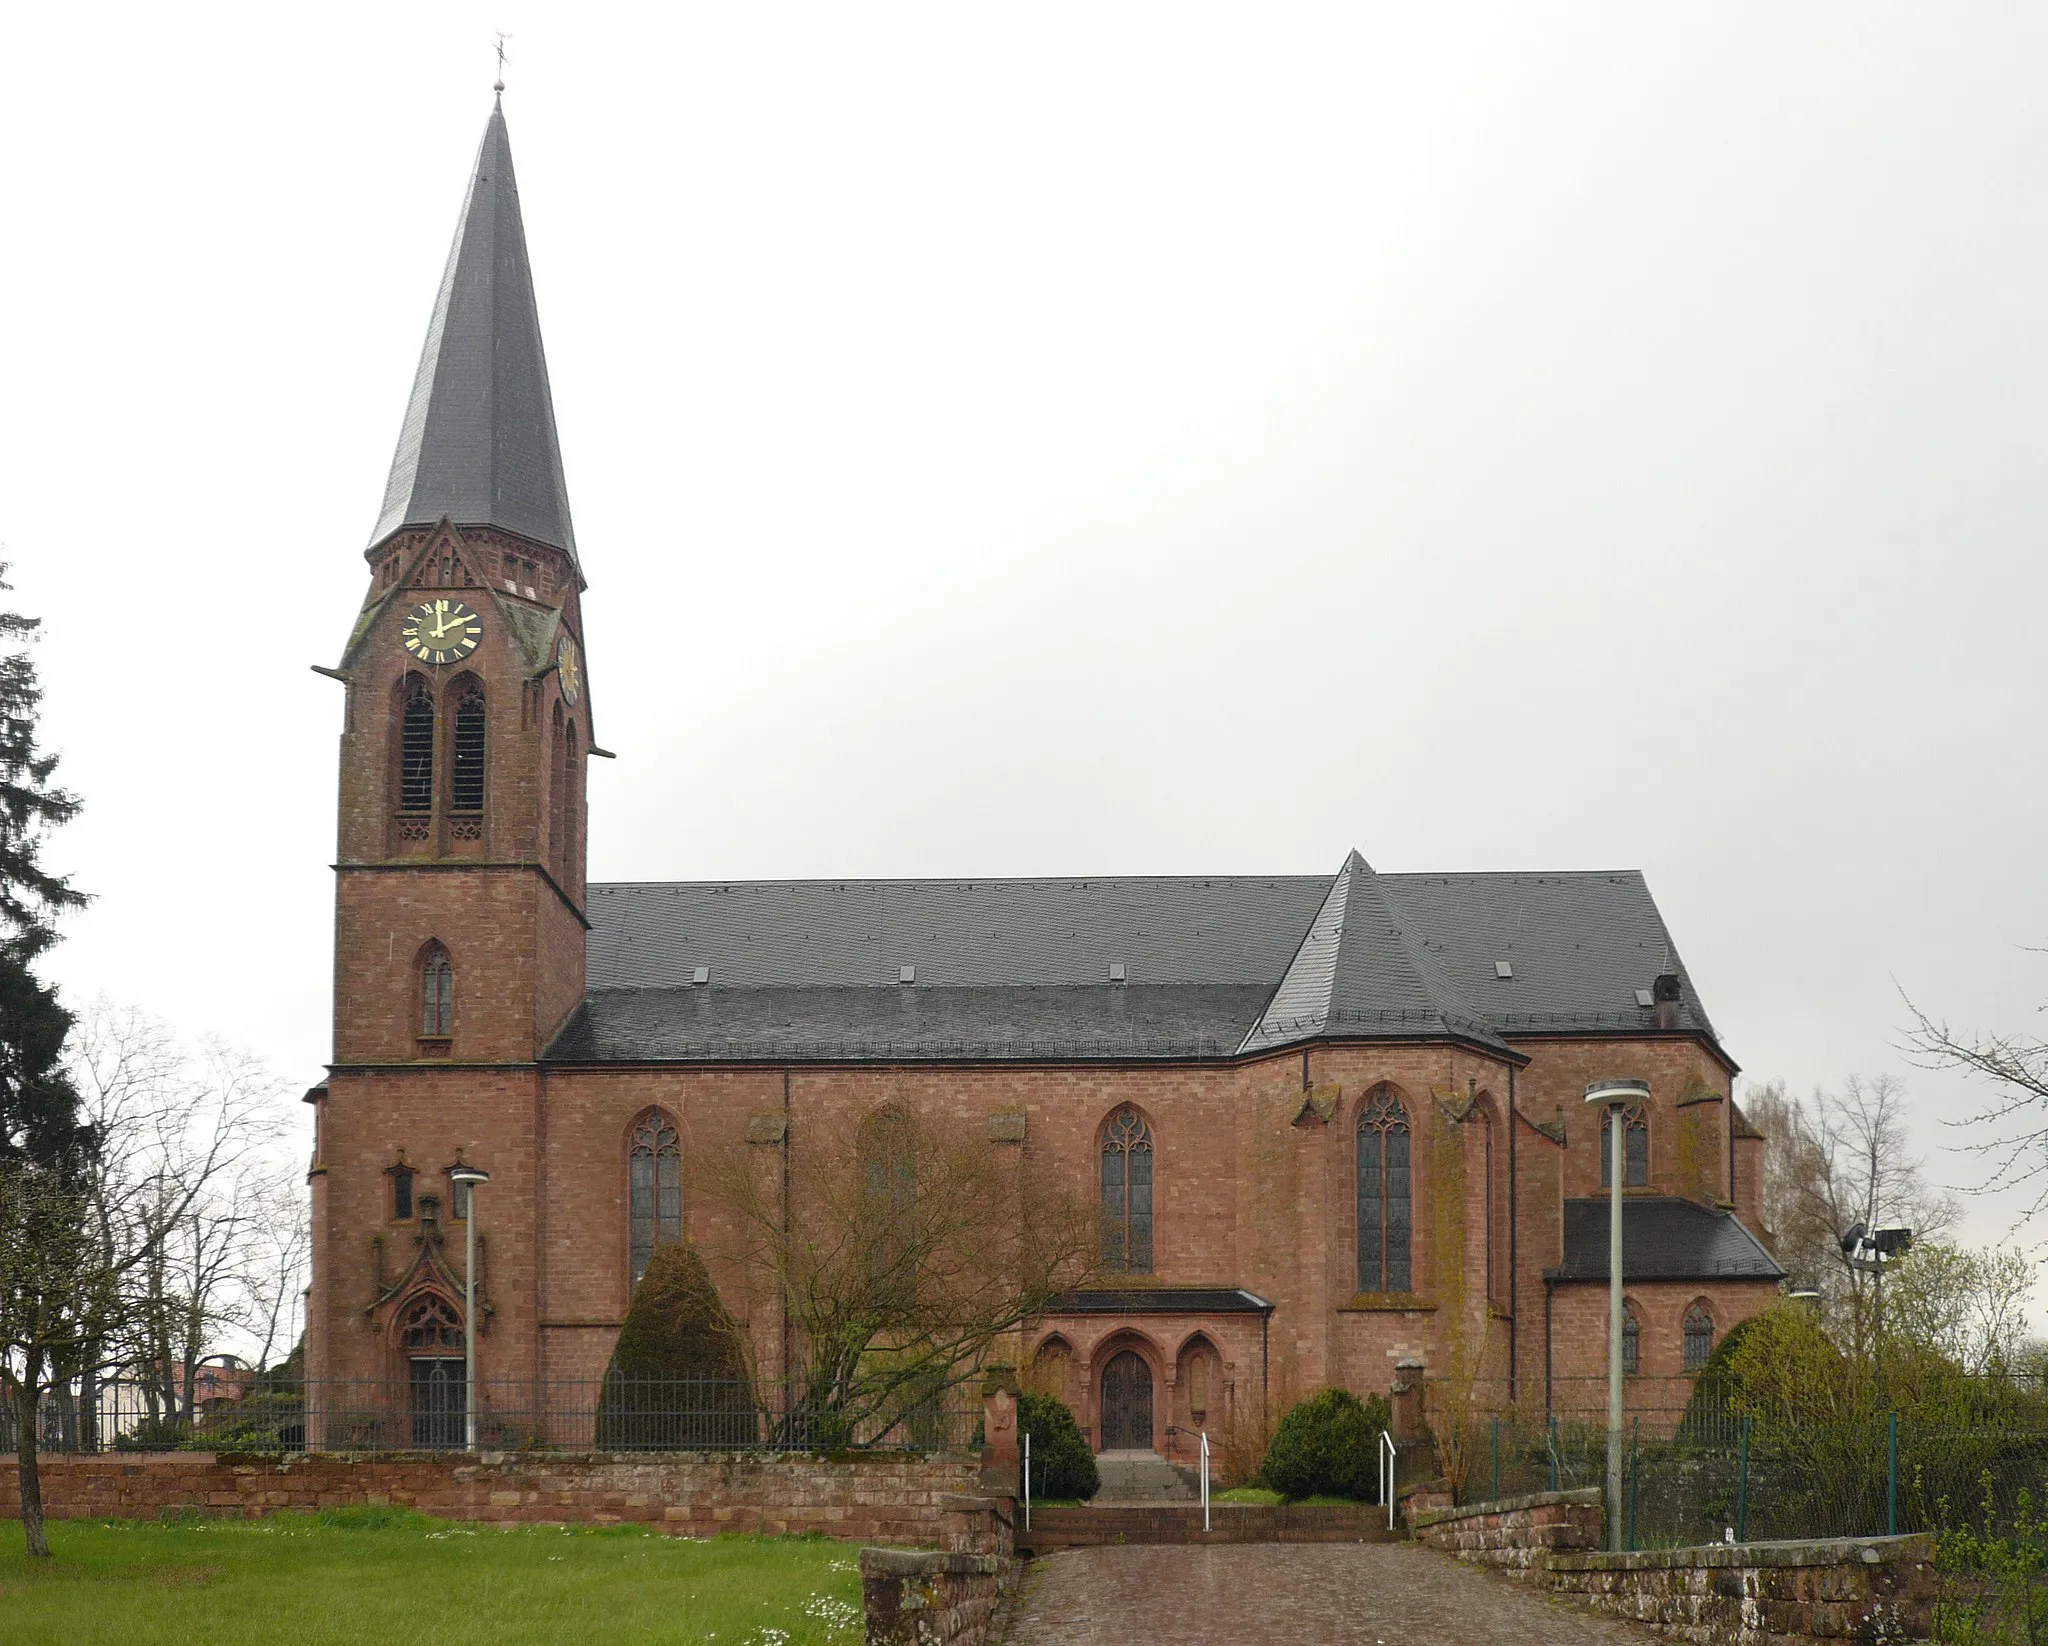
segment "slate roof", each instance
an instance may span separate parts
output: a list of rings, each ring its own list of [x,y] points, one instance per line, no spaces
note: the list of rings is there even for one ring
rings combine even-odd
[[[1378,875],[1354,852],[1335,876],[1108,877],[1083,879],[624,883],[589,887],[588,996],[547,1055],[557,1062],[1162,1059],[1227,1058],[1320,1039],[1456,1037],[1501,1049],[1530,1033],[1639,1033],[1654,1026],[1654,1014],[1635,1000],[1660,972],[1683,970],[1640,873]],[[1712,1036],[1713,1030],[1689,982],[1682,987],[1680,1026]]]
[[[1623,1205],[1623,1281],[1778,1280],[1786,1274],[1751,1232],[1728,1211],[1710,1209],[1676,1196],[1626,1196]],[[1564,1201],[1564,1261],[1545,1276],[1558,1282],[1608,1281],[1609,1202],[1604,1197]]]
[[[575,543],[503,107],[494,107],[485,132],[431,318],[372,544],[407,526],[431,526],[445,516],[459,525],[490,525],[560,549],[575,560]]]

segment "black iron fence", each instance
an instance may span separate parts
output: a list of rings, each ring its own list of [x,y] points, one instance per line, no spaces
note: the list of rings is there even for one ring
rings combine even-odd
[[[479,1379],[474,1391],[475,1444],[486,1450],[641,1451],[819,1451],[841,1449],[963,1450],[978,1442],[981,1411],[978,1382],[922,1383],[845,1404],[799,1380],[608,1378],[592,1380]],[[51,1453],[136,1450],[361,1451],[461,1449],[470,1442],[471,1394],[458,1363],[417,1363],[406,1376],[386,1380],[256,1383],[181,1412],[151,1388],[119,1379],[53,1391],[40,1406],[39,1445]],[[0,1446],[11,1451],[15,1438],[12,1411],[0,1411]]]

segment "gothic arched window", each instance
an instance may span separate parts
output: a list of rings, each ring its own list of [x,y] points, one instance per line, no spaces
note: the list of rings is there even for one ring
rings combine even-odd
[[[1622,1356],[1623,1371],[1627,1375],[1637,1375],[1640,1371],[1640,1321],[1633,1307],[1628,1307],[1625,1311],[1623,1323]]]
[[[420,964],[421,997],[420,1034],[422,1038],[445,1038],[452,1035],[453,1002],[453,983],[452,964],[445,948],[437,941],[428,944],[422,952]]]
[[[399,809],[407,811],[428,811],[433,805],[433,783],[435,714],[432,696],[425,682],[415,677],[407,681],[402,702],[399,789]]]
[[[1112,1113],[1102,1129],[1100,1162],[1102,1268],[1108,1272],[1151,1273],[1153,1269],[1154,1149],[1149,1127],[1136,1110],[1126,1105]]]
[[[436,1293],[422,1293],[407,1306],[399,1324],[399,1339],[402,1347],[414,1352],[461,1351],[465,1345],[459,1314],[454,1304]]]
[[[1683,1367],[1688,1372],[1697,1371],[1705,1367],[1712,1353],[1714,1342],[1714,1330],[1711,1312],[1705,1302],[1696,1302],[1687,1311],[1683,1320]]]
[[[1360,1112],[1357,1128],[1357,1245],[1358,1289],[1362,1292],[1406,1292],[1412,1289],[1411,1127],[1404,1109],[1389,1087],[1382,1085],[1369,1094]]]
[[[551,718],[550,787],[550,819],[549,846],[558,874],[565,872],[566,858],[563,847],[567,801],[567,776],[565,754],[563,707],[558,700],[554,705]]]
[[[870,1277],[876,1289],[875,1304],[883,1309],[906,1308],[915,1300],[917,1282],[915,1229],[916,1175],[914,1140],[910,1119],[900,1108],[886,1107],[869,1116],[860,1127],[858,1142],[863,1178],[863,1238]]]
[[[1646,1111],[1642,1104],[1630,1104],[1621,1111],[1624,1117],[1624,1188],[1639,1188],[1648,1186],[1649,1170],[1649,1135]],[[1601,1188],[1610,1188],[1612,1183],[1612,1127],[1614,1110],[1610,1108],[1603,1112],[1601,1135]]]
[[[681,1237],[680,1133],[666,1114],[652,1110],[635,1123],[629,1142],[629,1209],[632,1281],[637,1285],[658,1245],[678,1243]]]
[[[566,885],[575,876],[576,838],[580,811],[579,794],[581,772],[577,723],[571,718],[564,727],[565,743],[564,770],[563,878]]]
[[[451,807],[456,813],[475,813],[483,810],[485,801],[486,703],[482,686],[473,679],[464,682],[456,693],[452,730]]]

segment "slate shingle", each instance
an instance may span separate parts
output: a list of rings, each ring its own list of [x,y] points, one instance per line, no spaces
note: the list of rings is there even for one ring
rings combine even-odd
[[[1786,1274],[1756,1238],[1730,1213],[1671,1196],[1632,1196],[1623,1202],[1624,1281],[1684,1280],[1781,1279]],[[1564,1259],[1545,1276],[1558,1282],[1608,1281],[1609,1202],[1604,1197],[1564,1201]]]

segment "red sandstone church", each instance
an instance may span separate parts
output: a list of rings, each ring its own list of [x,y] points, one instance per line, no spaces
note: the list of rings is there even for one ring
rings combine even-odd
[[[549,1384],[601,1377],[637,1275],[657,1243],[704,1236],[703,1164],[718,1150],[786,1151],[908,1096],[987,1120],[987,1147],[1101,1197],[1103,1272],[1028,1331],[1024,1349],[1103,1449],[1167,1447],[1169,1426],[1208,1427],[1326,1383],[1384,1392],[1403,1359],[1481,1368],[1526,1404],[1603,1369],[1606,1256],[1602,1128],[1578,1100],[1593,1078],[1647,1078],[1650,1099],[1624,1116],[1629,1360],[1645,1378],[1695,1369],[1730,1325],[1769,1304],[1782,1282],[1757,1217],[1763,1143],[1732,1101],[1733,1070],[1640,873],[1377,873],[1354,851],[1329,875],[586,884],[585,763],[599,748],[583,639],[583,592],[505,123],[492,113],[437,299],[368,558],[369,589],[333,675],[343,682],[333,1064],[316,1090],[307,1375],[388,1390],[395,1410],[461,1369],[464,1198],[446,1175],[459,1163],[482,1167],[478,1379]],[[776,1374],[777,1334],[761,1331],[764,1373]]]

